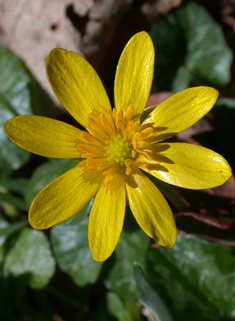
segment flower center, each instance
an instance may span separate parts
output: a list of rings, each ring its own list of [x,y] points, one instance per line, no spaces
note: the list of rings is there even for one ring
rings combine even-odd
[[[130,175],[133,165],[144,169],[147,165],[145,159],[152,159],[148,149],[153,141],[154,137],[150,137],[154,130],[151,125],[140,126],[140,120],[134,120],[133,109],[131,105],[129,105],[126,111],[113,109],[111,113],[106,109],[100,105],[100,114],[89,113],[87,132],[84,131],[77,135],[78,141],[77,147],[81,154],[81,156],[84,160],[79,163],[79,167],[87,166],[89,171],[101,171],[105,177],[105,184],[111,182],[116,172],[122,173],[122,175]],[[140,161],[136,159],[138,155],[142,155],[144,159]],[[148,142],[148,138],[151,138],[151,142]]]
[[[108,142],[105,148],[107,150],[106,153],[107,159],[110,163],[110,161],[114,161],[122,166],[123,166],[126,159],[131,157],[131,143],[127,141],[125,137],[122,138],[120,134],[112,140]]]

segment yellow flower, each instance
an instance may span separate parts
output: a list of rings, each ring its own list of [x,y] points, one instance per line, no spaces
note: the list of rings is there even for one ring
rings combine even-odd
[[[153,77],[154,51],[152,41],[146,32],[140,32],[133,36],[126,46],[120,58],[116,73],[114,89],[115,109],[111,108],[109,99],[97,74],[87,61],[78,54],[61,49],[55,49],[50,53],[46,63],[47,76],[55,94],[65,108],[88,131],[82,131],[68,124],[48,118],[36,116],[18,116],[5,123],[5,130],[10,139],[26,150],[46,157],[78,159],[83,159],[77,166],[48,184],[37,196],[32,203],[29,213],[29,222],[35,229],[45,229],[71,218],[87,204],[96,193],[89,219],[88,236],[90,248],[94,259],[101,262],[107,259],[112,253],[118,241],[123,225],[126,203],[128,202],[136,220],[144,232],[158,243],[169,248],[173,246],[176,240],[176,228],[171,209],[159,190],[143,172],[147,172],[161,180],[180,187],[195,189],[211,188],[223,184],[231,175],[231,170],[226,160],[215,152],[199,146],[182,143],[160,143],[194,124],[210,110],[218,97],[218,93],[215,89],[207,87],[196,87],[182,91],[170,97],[154,109],[147,119],[140,123],[140,117],[145,107],[150,91]]]

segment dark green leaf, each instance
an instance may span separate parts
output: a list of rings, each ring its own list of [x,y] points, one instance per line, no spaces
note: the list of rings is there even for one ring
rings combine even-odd
[[[140,118],[140,123],[142,123],[148,116],[157,106],[158,105],[152,105],[154,106],[150,106],[146,108],[145,108]]]
[[[234,273],[235,259],[232,253],[233,249],[217,244],[209,243],[195,236],[185,235],[187,236],[179,235],[175,246],[171,249],[160,247],[149,252],[149,259],[147,267],[149,282],[156,288],[158,292],[170,308],[174,320],[181,320],[183,319],[195,321],[208,320],[220,320],[222,316],[229,318],[233,318],[235,311],[235,277]]]
[[[129,311],[126,307],[121,299],[116,293],[112,292],[108,292],[106,296],[107,304],[109,313],[117,319],[115,320],[122,321],[133,321],[133,319]]]
[[[2,227],[0,224],[0,241],[3,237],[3,239],[9,238],[8,237],[22,229],[22,228],[28,224],[28,222],[26,219],[25,221],[15,222],[17,223],[6,224],[3,220]],[[5,223],[5,228],[4,226]],[[1,245],[1,240],[0,243]]]
[[[14,178],[0,178],[0,186],[4,186],[7,189],[13,192],[18,192],[16,193],[22,194],[24,193],[24,189],[27,184],[28,180],[29,179],[25,178],[21,177],[23,178],[12,179]]]
[[[41,165],[41,166],[37,168],[25,188],[25,198],[28,205],[30,205],[33,200],[40,191],[49,183],[54,179],[56,178],[77,165],[78,162],[77,162],[73,160],[69,160],[65,159],[67,160],[57,160],[50,163],[45,163]]]
[[[1,176],[7,175],[13,170],[17,170],[29,160],[30,154],[26,151],[20,148],[11,141],[6,135],[4,131],[4,125],[7,120],[18,115],[15,112],[4,97],[0,94],[0,133],[1,131],[0,140],[0,148],[1,152],[0,157],[0,166]]]
[[[55,270],[55,261],[53,257],[51,252],[49,243],[45,235],[42,231],[37,231],[27,227],[25,227],[21,232],[13,247],[9,251],[6,256],[4,264],[4,275],[11,275],[15,277],[25,274],[29,274],[29,284],[32,288],[39,289],[45,287],[53,275]]]
[[[134,263],[133,267],[134,277],[136,281],[137,285],[137,298],[142,305],[151,311],[156,320],[161,321],[171,321],[173,320],[167,308],[161,298],[156,291],[153,290],[153,289],[147,280],[139,264],[138,263]]]
[[[235,150],[233,147],[233,143],[235,140],[235,100],[228,98],[220,98],[212,110],[212,112],[215,118],[216,130],[213,134],[217,140],[219,150],[218,151],[227,159],[229,163],[232,167],[233,171],[235,171]]]
[[[1,193],[0,191],[0,201],[5,202],[6,202],[13,205],[17,208],[26,212],[27,212],[29,208],[28,206],[23,199],[20,198],[11,194],[5,193]]]
[[[14,55],[11,51],[4,47],[0,47],[0,71],[1,69],[0,78],[0,130],[1,128],[0,143],[1,154],[0,161],[0,169],[5,172],[1,174],[9,174],[12,170],[16,170],[26,163],[29,159],[30,154],[24,150],[15,145],[6,135],[3,128],[6,121],[9,119],[18,115],[32,114],[31,103],[31,96],[29,86],[30,79],[25,70],[24,65],[20,59]]]
[[[111,315],[110,314],[107,308],[107,304],[106,300],[102,300],[98,305],[95,310],[90,311],[92,312],[91,321],[96,321],[100,320],[105,321],[117,321],[116,318],[115,318]]]
[[[38,83],[27,68],[21,59],[13,54],[10,50],[4,47],[0,47],[0,95],[4,97],[12,107],[17,115],[26,115],[35,114],[39,115],[52,116],[56,114],[57,110],[46,92],[42,89]]]
[[[0,68],[1,72],[0,77],[0,93],[7,101],[17,115],[28,115],[32,114],[31,103],[30,82],[30,78],[27,73],[24,65],[22,61],[17,57],[8,49],[4,47],[0,47]]]
[[[53,249],[54,254],[60,268],[70,276],[77,285],[83,286],[89,283],[94,283],[97,279],[102,268],[102,264],[95,261],[92,257],[89,246],[88,241],[88,219],[83,220],[79,222],[81,215],[79,212],[78,215],[79,219],[75,217],[65,223],[59,224],[51,229],[51,237]],[[90,204],[88,204],[83,210],[82,216],[86,215],[90,208]]]
[[[17,277],[10,276],[6,277],[7,276],[1,276],[1,272],[0,274],[0,320],[3,321],[15,321],[16,317],[14,313],[16,306],[22,304],[22,300],[24,296],[26,288],[27,287],[28,275],[21,275]]]
[[[9,225],[9,223],[2,218],[1,217],[0,215],[0,268],[3,261],[5,252],[4,248],[4,244],[6,239],[6,236],[5,235],[1,235],[1,232],[5,230]],[[0,277],[2,273],[1,274],[1,269],[0,272]]]
[[[4,47],[0,47],[0,125],[0,129],[1,133],[0,138],[0,151],[1,149],[0,164],[1,176],[9,174],[11,171],[19,169],[23,165],[29,160],[30,154],[16,145],[8,139],[4,132],[3,126],[7,120],[18,115],[30,115],[34,113],[40,115],[55,116],[57,110],[47,94],[40,86],[25,66],[23,62],[8,49]]]
[[[153,26],[151,33],[156,52],[154,76],[153,87],[153,92],[164,90],[175,91],[179,91],[188,87],[193,83],[198,84],[216,86],[224,86],[230,81],[230,69],[232,58],[232,53],[225,41],[221,28],[203,7],[193,2],[189,2],[168,14],[161,23]]]
[[[138,228],[137,224],[132,218],[132,214],[128,208],[126,215],[127,217],[126,222],[128,222],[129,217],[131,217],[130,224],[132,228],[128,230],[126,224],[126,228],[122,232],[115,251],[115,263],[105,280],[105,286],[110,290],[115,291],[118,295],[125,300],[131,300],[135,299],[136,295],[136,286],[135,281],[133,277],[133,262],[136,261],[140,262],[140,264],[144,266],[146,257],[146,251],[149,245],[150,239],[142,230]]]

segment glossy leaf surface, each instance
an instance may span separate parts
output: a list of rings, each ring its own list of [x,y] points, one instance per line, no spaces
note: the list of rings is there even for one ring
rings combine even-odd
[[[88,219],[83,220],[79,222],[74,222],[79,219],[77,218],[82,216],[82,213],[86,215],[90,211],[91,204],[89,204],[73,218],[66,222],[53,227],[51,231],[52,242],[54,254],[57,261],[61,269],[70,276],[75,283],[79,286],[83,286],[90,283],[94,283],[97,279],[103,264],[97,262],[92,258],[90,249],[89,249],[87,233],[88,229]]]
[[[135,299],[136,295],[136,284],[133,275],[132,266],[134,261],[138,261],[143,266],[145,263],[146,255],[146,251],[149,245],[150,239],[142,230],[140,230],[131,213],[128,207],[126,215],[125,227],[121,234],[118,244],[115,250],[115,263],[113,267],[110,271],[105,280],[105,286],[109,289],[116,292],[122,299],[128,300]]]
[[[186,235],[186,236],[179,235],[175,246],[170,250],[160,247],[149,252],[148,271],[147,276],[150,284],[154,286],[167,304],[171,311],[174,320],[182,320],[183,317],[194,321],[205,320],[219,320],[223,315],[229,318],[233,316],[235,312],[235,283],[234,268],[235,260],[231,248],[213,243],[209,243],[195,236]]]
[[[30,205],[33,200],[40,191],[48,184],[54,179],[56,178],[77,165],[77,162],[72,160],[56,160],[54,161],[49,163],[45,163],[38,167],[33,174],[28,183],[25,189],[25,196],[26,202]]]
[[[230,79],[230,73],[229,69],[232,61],[232,54],[225,41],[221,28],[203,7],[193,2],[189,2],[168,14],[163,21],[152,28],[151,35],[154,43],[156,54],[153,89],[155,92],[163,90],[178,91],[189,87],[192,82],[214,86],[222,86],[227,84]]]
[[[4,265],[4,275],[12,275],[16,277],[22,275],[29,275],[28,283],[32,288],[39,289],[45,287],[53,275],[55,270],[55,261],[53,257],[51,252],[49,243],[44,233],[40,231],[37,231],[27,227],[25,227],[21,232],[19,236],[14,245],[7,254]]]
[[[150,310],[154,317],[159,321],[173,321],[173,320],[167,308],[161,298],[156,291],[153,290],[153,289],[146,278],[143,272],[143,271],[138,263],[134,263],[133,265],[133,269],[134,275],[137,285],[137,298],[141,304],[145,307]]]

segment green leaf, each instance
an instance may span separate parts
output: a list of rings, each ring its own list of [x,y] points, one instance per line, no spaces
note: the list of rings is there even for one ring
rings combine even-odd
[[[8,276],[9,275],[16,277],[24,274],[29,276],[29,284],[32,288],[39,289],[45,287],[53,275],[55,271],[55,261],[53,257],[51,252],[49,243],[45,235],[42,231],[37,231],[27,227],[25,227],[21,232],[18,238],[13,246],[9,251],[6,256],[4,266],[4,275]]]
[[[24,66],[23,62],[8,49],[4,47],[0,47],[0,68],[1,72],[0,77],[0,94],[4,97],[15,112],[18,115],[32,114],[31,103],[30,82],[30,78],[27,73]]]
[[[25,188],[24,193],[25,199],[28,205],[30,205],[33,200],[40,191],[48,184],[54,179],[56,178],[77,165],[78,162],[77,162],[73,160],[69,160],[65,159],[66,160],[57,160],[49,163],[45,163],[38,167],[30,179],[26,187]]]
[[[8,175],[11,171],[19,169],[23,165],[29,160],[30,154],[13,143],[6,135],[3,128],[6,121],[9,119],[18,115],[30,115],[34,113],[40,115],[51,116],[55,116],[58,114],[58,110],[50,99],[48,95],[40,86],[26,67],[21,59],[13,54],[10,50],[4,47],[0,47],[0,128],[1,133],[0,138],[0,148],[1,152],[0,161],[0,169],[4,175]]]
[[[10,174],[13,170],[17,170],[29,160],[30,154],[13,143],[7,136],[4,131],[4,125],[7,120],[13,117],[17,116],[17,114],[12,107],[7,101],[0,93],[0,129],[1,133],[0,138],[0,148],[1,152],[0,157],[0,169],[1,175],[5,175]]]
[[[99,301],[98,307],[97,305],[94,310],[93,308],[91,311],[92,314],[90,320],[92,321],[96,321],[100,320],[105,321],[116,321],[116,317],[115,319],[112,315],[111,316],[107,308],[107,304],[106,300],[103,299],[100,303]]]
[[[4,244],[6,239],[6,235],[3,234],[2,236],[1,232],[4,231],[9,225],[10,224],[6,221],[0,216],[0,268],[2,264],[4,259],[5,252],[4,248]],[[1,271],[0,269],[0,278],[1,276]]]
[[[0,140],[0,148],[1,152],[0,163],[0,168],[5,174],[9,174],[11,171],[19,169],[23,165],[29,160],[30,154],[13,143],[6,135],[4,131],[4,125],[7,120],[18,115],[32,114],[31,103],[31,97],[29,85],[30,81],[29,77],[26,72],[23,62],[8,49],[4,47],[0,47],[0,71],[1,69],[0,78],[0,127],[1,131]]]
[[[0,274],[0,320],[5,321],[15,321],[16,319],[15,313],[16,307],[16,306],[21,305],[26,291],[27,286],[28,276],[27,275],[23,275],[16,277],[8,276],[10,277],[1,276]]]
[[[161,321],[171,321],[173,320],[167,308],[161,298],[156,291],[153,290],[153,289],[147,280],[139,264],[134,262],[133,267],[134,277],[136,281],[137,285],[137,298],[140,303],[145,307],[151,311],[156,320]]]
[[[79,286],[83,286],[87,284],[96,282],[102,268],[102,264],[95,261],[92,257],[89,246],[88,241],[88,218],[83,220],[79,222],[80,219],[90,211],[90,202],[82,211],[82,215],[80,212],[75,217],[64,223],[54,226],[51,230],[51,237],[53,249],[54,254],[58,264],[62,270],[70,276],[75,283]]]
[[[232,53],[225,41],[221,27],[220,27],[203,7],[193,2],[189,2],[168,14],[161,23],[154,25],[150,34],[153,40],[156,54],[153,87],[154,92],[165,90],[174,91],[176,92],[191,86],[192,83],[197,84],[215,86],[224,86],[230,81],[230,68],[232,60]]]
[[[46,92],[41,88],[39,84],[32,75],[25,65],[23,61],[7,48],[5,47],[0,47],[0,95],[4,97],[12,107],[15,112],[19,115],[29,115],[33,114],[49,116],[55,116],[58,112],[58,110],[53,103]]]
[[[179,235],[175,246],[171,249],[167,249],[162,247],[148,252],[149,259],[147,267],[147,274],[150,282],[168,305],[174,320],[182,320],[182,319],[195,321],[208,320],[221,320],[222,316],[226,318],[232,318],[235,314],[235,276],[234,272],[235,258],[233,255],[233,249],[225,246],[207,242],[195,236],[185,235]]]
[[[217,141],[217,146],[218,150],[227,160],[231,166],[234,172],[235,170],[235,150],[233,147],[233,143],[235,140],[235,100],[230,98],[219,98],[216,104],[212,110],[212,112],[215,118],[216,130],[213,134],[213,138],[216,137]]]
[[[21,177],[16,179],[10,178],[0,178],[0,186],[4,186],[7,189],[13,192],[20,193],[18,194],[22,194],[24,193],[24,189],[28,182],[28,179],[24,177]]]
[[[1,243],[1,239],[5,239],[4,240],[13,234],[17,232],[22,229],[22,228],[28,224],[28,222],[29,221],[26,220],[22,221],[10,224],[8,223],[7,225],[3,220],[2,227],[0,224],[0,245]],[[5,223],[5,228],[4,226]]]
[[[133,319],[129,311],[125,306],[122,300],[121,299],[116,293],[112,292],[108,292],[106,296],[107,304],[109,313],[113,316],[119,321],[133,321]]]
[[[13,205],[17,208],[26,212],[27,212],[29,208],[28,206],[23,199],[20,198],[11,194],[3,193],[0,192],[0,201],[5,202],[6,202]]]
[[[134,219],[129,207],[127,207],[126,215],[125,228],[122,232],[115,251],[115,263],[111,269],[109,273],[105,279],[105,285],[108,289],[116,292],[122,299],[127,300],[131,300],[135,299],[136,295],[136,285],[135,281],[133,277],[133,262],[136,261],[140,262],[140,264],[144,266],[146,257],[146,251],[149,246],[150,239],[138,226]]]
[[[140,123],[142,123],[149,115],[157,106],[158,105],[154,105],[152,106],[146,107],[143,112],[140,118]]]

